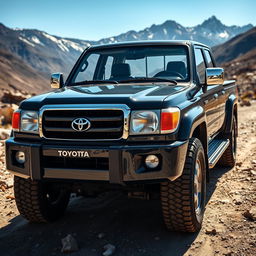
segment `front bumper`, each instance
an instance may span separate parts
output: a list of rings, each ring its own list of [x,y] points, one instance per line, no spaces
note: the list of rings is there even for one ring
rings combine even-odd
[[[187,141],[178,141],[168,144],[125,145],[106,146],[70,145],[58,145],[42,144],[34,142],[25,142],[17,141],[11,138],[6,141],[6,166],[8,170],[18,176],[35,180],[48,179],[80,180],[101,181],[106,181],[117,184],[123,184],[129,182],[146,182],[150,181],[154,182],[158,182],[169,179],[174,180],[182,174],[185,160],[188,143]],[[82,151],[88,152],[90,158],[71,158],[57,155],[59,151]],[[160,160],[160,165],[155,169],[148,169],[145,165],[145,157],[151,154],[157,155]],[[15,159],[15,155],[17,151],[24,151],[26,160],[24,164],[19,164]]]

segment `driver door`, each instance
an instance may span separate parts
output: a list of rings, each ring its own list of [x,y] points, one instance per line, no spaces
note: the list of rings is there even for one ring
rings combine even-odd
[[[215,86],[208,86],[206,92],[203,93],[202,97],[206,115],[208,136],[209,135],[211,137],[218,131],[219,127],[219,110],[218,103],[219,105],[218,96],[218,90],[219,90],[218,86],[213,85]],[[198,47],[198,48],[195,49],[195,57],[197,73],[199,80],[201,84],[205,84],[205,70],[207,66],[203,55],[202,49]]]

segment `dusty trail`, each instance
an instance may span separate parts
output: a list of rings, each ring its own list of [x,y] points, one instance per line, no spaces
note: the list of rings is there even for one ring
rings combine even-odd
[[[236,167],[231,170],[215,168],[211,173],[211,181],[208,185],[208,201],[202,230],[196,234],[170,233],[166,231],[162,223],[160,205],[158,201],[151,201],[129,200],[119,194],[110,194],[93,199],[75,198],[72,201],[64,218],[56,223],[48,224],[30,224],[19,215],[13,198],[12,175],[4,171],[4,159],[3,143],[0,142],[0,256],[13,255],[25,256],[34,255],[61,255],[61,239],[68,234],[73,234],[79,245],[79,251],[71,255],[87,255],[91,256],[102,255],[104,245],[108,243],[114,244],[117,248],[115,255],[124,256],[139,255],[154,256],[197,255],[201,256],[222,255],[232,255],[243,256],[256,255],[256,219],[256,208],[256,102],[250,107],[239,108],[239,124],[238,159]],[[97,234],[102,233],[106,234],[103,238],[99,239]]]

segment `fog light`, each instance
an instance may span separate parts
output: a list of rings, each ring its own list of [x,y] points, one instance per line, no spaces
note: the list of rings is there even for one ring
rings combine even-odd
[[[145,160],[145,163],[148,168],[156,168],[159,164],[159,158],[155,155],[148,155]]]
[[[18,151],[15,156],[17,162],[21,164],[23,164],[25,161],[25,153],[22,151]]]

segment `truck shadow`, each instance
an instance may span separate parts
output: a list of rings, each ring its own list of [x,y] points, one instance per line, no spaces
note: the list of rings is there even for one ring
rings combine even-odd
[[[211,198],[211,197],[215,190],[218,182],[219,178],[223,177],[221,176],[232,170],[232,168],[225,168],[217,166],[210,170],[210,181],[211,182],[207,183],[207,191],[206,202],[208,203]]]
[[[61,239],[68,234],[72,234],[78,242],[80,248],[78,252],[72,253],[72,256],[85,255],[93,256],[102,255],[104,245],[110,243],[116,246],[116,251],[114,255],[119,256],[143,255],[150,256],[177,256],[185,253],[196,238],[198,234],[186,234],[178,232],[167,232],[162,221],[160,202],[156,200],[152,201],[145,201],[137,199],[128,199],[123,195],[116,193],[110,193],[99,197],[95,199],[73,198],[65,215],[61,220],[54,223],[46,224],[30,224],[20,216],[13,218],[8,226],[0,229],[0,241],[1,255],[17,255],[21,256],[38,255],[63,255],[61,252]],[[209,201],[215,189],[218,178],[228,171],[227,169],[216,169],[211,172],[211,181],[208,187],[207,202]],[[105,236],[101,239],[97,238],[99,233],[104,233]]]

